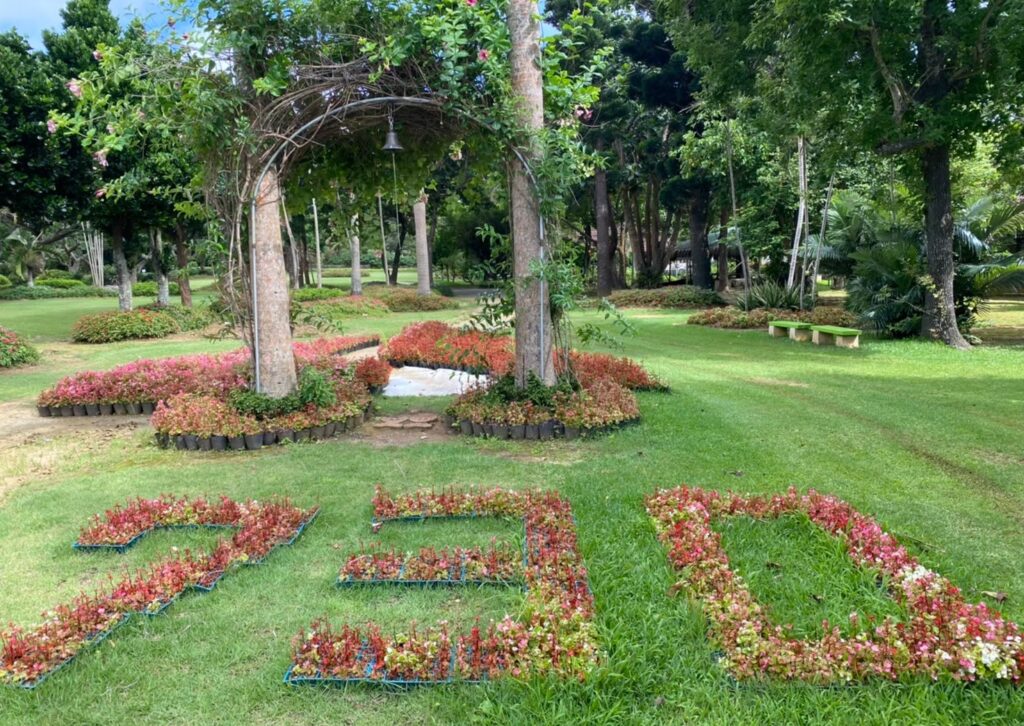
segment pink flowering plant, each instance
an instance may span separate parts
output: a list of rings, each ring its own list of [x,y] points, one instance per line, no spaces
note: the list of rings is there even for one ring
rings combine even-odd
[[[1024,670],[1024,648],[1019,627],[982,603],[968,604],[953,583],[925,567],[875,521],[839,499],[812,491],[800,496],[792,487],[785,495],[745,497],[683,486],[656,492],[645,499],[647,510],[676,570],[682,574],[679,586],[697,598],[711,624],[711,637],[724,652],[723,666],[737,679],[768,677],[822,683],[859,681],[875,677],[894,680],[913,675],[960,681],[999,680],[1020,684]],[[819,640],[793,639],[784,627],[771,623],[741,577],[731,569],[719,535],[710,525],[715,518],[740,515],[761,519],[801,512],[827,533],[842,540],[853,563],[882,577],[896,603],[907,612],[901,622],[891,617],[845,638],[837,627],[825,622]],[[855,612],[850,618],[856,625],[859,618]]]
[[[303,510],[286,500],[236,502],[225,497],[188,499],[165,495],[155,499],[136,499],[97,516],[79,534],[77,549],[125,549],[147,533],[158,528],[189,526],[231,527],[236,530],[230,537],[221,538],[210,554],[194,554],[188,551],[122,577],[97,594],[83,594],[44,613],[42,624],[29,628],[12,625],[0,630],[0,683],[32,689],[88,648],[97,644],[134,614],[154,615],[162,611],[188,589],[208,591],[233,567],[262,561],[275,547],[290,544],[316,516],[318,508]]]
[[[471,681],[504,676],[522,677],[550,674],[584,680],[598,658],[593,621],[593,599],[577,544],[574,520],[569,502],[553,491],[494,489],[461,491],[420,491],[393,497],[379,486],[374,497],[374,532],[385,522],[414,518],[460,516],[520,516],[525,522],[525,559],[508,549],[435,551],[429,548],[411,556],[379,551],[351,557],[342,574],[361,579],[391,579],[414,563],[414,577],[450,577],[457,564],[478,581],[493,577],[503,579],[521,571],[527,590],[521,613],[484,626],[477,624],[464,634],[450,633],[446,621],[420,634],[413,626],[408,632],[387,636],[373,622],[359,628],[345,624],[340,630],[320,619],[293,639],[293,662],[286,679],[293,684],[333,681],[407,682],[436,683],[452,680]]]

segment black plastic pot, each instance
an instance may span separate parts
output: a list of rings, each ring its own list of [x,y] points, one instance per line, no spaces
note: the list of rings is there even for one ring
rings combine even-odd
[[[514,425],[510,427],[510,438],[514,440],[520,440],[524,439],[525,435],[525,431],[526,427],[525,424],[520,424],[518,425]]]
[[[100,415],[113,415],[114,408],[113,404],[107,403],[100,403],[99,405]]]
[[[198,437],[192,434],[187,434],[183,436],[186,449],[191,450],[198,450]]]
[[[123,403],[114,403],[113,405],[114,413],[118,415],[127,415],[127,406]]]
[[[303,429],[295,432],[295,438],[296,442],[304,442],[310,439],[310,429]]]
[[[60,416],[66,417],[74,415],[74,411],[73,406],[67,405],[69,406],[63,406],[59,407]]]
[[[321,440],[326,438],[326,426],[316,426],[311,428],[311,438],[315,440]]]
[[[334,421],[328,421],[324,426],[324,438],[330,438],[334,436],[336,432],[337,426]]]
[[[39,416],[44,417],[51,417],[51,411],[49,406],[37,406],[37,411]]]
[[[538,425],[528,424],[524,426],[525,428],[524,438],[528,440],[536,440],[538,437]]]
[[[73,415],[78,416],[86,416],[86,406],[82,404],[77,404],[73,406]]]
[[[231,450],[245,450],[245,440],[244,436],[233,436],[228,438],[228,445]]]
[[[249,450],[256,450],[262,448],[263,442],[263,436],[262,432],[257,434],[248,434],[244,435],[245,448]]]
[[[86,404],[85,408],[86,410],[86,414],[90,416],[99,416],[99,404]]]
[[[277,433],[274,431],[265,431],[263,434],[263,442],[264,446],[276,444],[277,440]]]
[[[155,435],[158,446],[162,448],[167,448],[169,444],[169,436],[165,433],[159,432]]]
[[[222,451],[226,450],[228,441],[226,436],[221,435],[215,435],[210,437],[211,449],[215,451]]]
[[[472,431],[474,436],[483,436],[485,432],[483,426],[476,422],[472,422]]]
[[[462,420],[459,424],[461,434],[466,435],[473,435],[473,426],[472,422],[467,420]]]
[[[211,438],[209,437],[198,437],[197,439],[198,449],[202,451],[210,451],[212,447]]]
[[[564,438],[567,440],[574,440],[578,438],[580,434],[580,429],[575,427],[569,426],[564,426]]]
[[[539,438],[542,440],[551,440],[554,436],[554,421],[549,420],[542,423],[539,428]]]
[[[289,441],[294,441],[294,431],[290,429],[280,429],[276,431],[277,442]]]
[[[186,442],[184,436],[180,435],[174,435],[174,445],[177,450],[186,450],[187,448]]]
[[[128,402],[126,406],[128,413],[132,415],[142,415],[142,407],[141,403],[137,402]]]
[[[492,428],[494,437],[500,439],[506,439],[510,438],[510,428],[508,425],[500,424],[494,424]]]
[[[155,408],[155,404],[152,402],[143,402],[141,404],[142,414],[147,415],[153,415]]]

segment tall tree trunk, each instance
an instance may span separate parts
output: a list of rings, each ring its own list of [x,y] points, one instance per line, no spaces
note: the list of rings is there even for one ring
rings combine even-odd
[[[166,306],[170,304],[169,293],[169,284],[168,275],[163,263],[162,232],[158,229],[154,230],[150,229],[151,257],[151,261],[154,275],[157,281],[157,289],[156,304],[162,306]]]
[[[317,288],[322,288],[322,264],[321,247],[318,214],[316,199],[312,199],[312,205],[314,228],[315,254],[316,274],[316,284]]]
[[[728,222],[729,216],[727,210],[723,208],[720,215],[719,238],[719,242],[717,246],[717,279],[715,287],[717,292],[723,292],[729,290],[729,259],[727,239],[728,239]]]
[[[387,255],[385,225],[383,213],[382,194],[378,192],[377,196],[381,238],[381,258],[386,284],[390,285],[391,278],[388,265]]]
[[[417,272],[417,294],[423,296],[431,295],[427,230],[427,196],[422,193],[413,206]]]
[[[796,273],[798,265],[800,243],[804,233],[804,226],[807,215],[806,210],[807,201],[806,192],[806,146],[804,136],[799,136],[798,142],[799,188],[800,197],[796,230],[794,235],[787,280],[787,289],[792,289],[796,281]]]
[[[189,256],[185,228],[181,225],[176,225],[175,248],[176,264],[178,268],[177,276],[177,280],[179,287],[181,303],[183,307],[192,307],[192,294],[188,274]]]
[[[291,285],[293,289],[300,289],[302,280],[302,271],[300,265],[294,236],[290,221],[290,217],[287,211],[283,190],[278,187],[278,192],[280,200],[280,217],[283,221],[289,242],[289,248],[291,264]],[[282,255],[285,253],[282,248]],[[280,231],[277,236],[280,237]]]
[[[697,287],[710,290],[714,285],[711,272],[711,264],[707,233],[710,201],[710,184],[699,182],[689,202],[688,213],[689,231],[691,247],[691,261],[693,280],[693,284]]]
[[[296,390],[297,378],[290,326],[290,303],[281,229],[281,212],[283,205],[276,169],[270,168],[264,176],[257,196],[254,235],[254,254],[255,268],[252,272],[255,289],[255,318],[256,364],[259,377],[259,390],[274,398],[282,398]]]
[[[398,242],[395,249],[388,280],[390,285],[397,285],[401,254],[404,247],[404,242],[407,235],[407,224],[405,219],[396,213],[396,223],[398,227]]]
[[[739,252],[745,291],[749,291],[751,282],[751,274],[750,265],[740,233],[737,196],[733,159],[732,134],[732,120],[727,120],[726,125],[726,136],[727,166],[729,182],[731,206],[731,222],[736,231],[737,244]]]
[[[124,240],[125,230],[119,222],[112,229],[111,240],[112,254],[117,276],[118,297],[119,311],[124,312],[131,311],[133,306],[131,276],[124,249]]]
[[[516,157],[510,159],[510,199],[513,247],[513,272],[516,285],[515,298],[515,340],[516,356],[515,375],[517,387],[524,388],[531,373],[546,384],[554,384],[556,379],[553,362],[552,329],[548,291],[542,280],[535,278],[531,267],[546,258],[538,194],[522,162]],[[541,151],[535,135],[543,129],[544,119],[543,82],[541,68],[540,29],[538,9],[535,0],[509,0],[507,7],[507,22],[511,44],[510,59],[512,91],[517,103],[517,120],[529,136],[521,140],[521,150],[529,164],[539,166]]]
[[[610,214],[608,190],[607,173],[603,167],[597,166],[595,170],[594,183],[597,271],[597,296],[606,297],[611,294],[614,286],[614,249],[611,244]],[[599,139],[594,148],[600,153],[604,147],[603,142]]]
[[[922,153],[922,171],[925,190],[925,221],[927,265],[933,286],[926,296],[926,309],[922,321],[922,336],[939,340],[950,346],[959,349],[969,349],[970,345],[959,331],[956,319],[954,293],[955,262],[953,252],[953,231],[952,200],[950,174],[950,154],[948,145],[937,145],[925,149]]]
[[[361,256],[359,232],[359,216],[356,214],[352,216],[351,223],[350,247],[351,253],[351,295],[358,296],[362,294],[361,261]]]

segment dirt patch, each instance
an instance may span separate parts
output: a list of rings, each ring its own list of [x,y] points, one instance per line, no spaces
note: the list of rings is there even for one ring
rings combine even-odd
[[[43,438],[54,438],[72,433],[89,432],[110,432],[127,429],[133,431],[148,424],[148,416],[87,416],[65,417],[43,417],[39,416],[34,405],[27,402],[0,403],[0,453]]]
[[[351,435],[347,439],[379,447],[408,446],[426,443],[452,442],[453,435],[446,431],[437,414],[429,411],[410,411],[394,415],[374,418]]]
[[[747,382],[760,385],[789,387],[796,388],[809,388],[809,384],[801,382],[781,379],[775,379],[760,377],[742,379]]]

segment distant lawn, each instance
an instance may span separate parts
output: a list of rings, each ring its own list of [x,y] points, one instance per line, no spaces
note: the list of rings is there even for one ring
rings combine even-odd
[[[211,493],[262,499],[280,493],[303,505],[321,504],[324,514],[295,545],[275,552],[265,565],[231,574],[212,595],[187,596],[159,619],[131,624],[32,694],[0,688],[0,723],[495,724],[1016,724],[1024,722],[1024,691],[996,684],[966,685],[918,681],[823,687],[782,683],[734,683],[717,665],[705,618],[684,593],[669,595],[675,578],[643,508],[643,497],[656,487],[688,484],[756,493],[813,488],[846,499],[897,535],[924,564],[951,578],[971,601],[1002,591],[1006,615],[1024,622],[1024,454],[1020,445],[1024,352],[990,347],[962,354],[931,343],[864,341],[861,350],[839,350],[770,339],[761,331],[739,332],[688,327],[685,312],[628,311],[639,333],[619,351],[645,363],[671,386],[671,392],[640,394],[643,423],[606,436],[565,446],[457,439],[390,448],[344,439],[248,454],[199,455],[156,449],[147,430],[95,444],[84,456],[57,461],[46,474],[0,498],[0,617],[25,625],[37,622],[42,610],[178,546],[207,547],[207,535],[160,533],[126,556],[77,554],[68,546],[88,517],[132,496]],[[501,588],[418,591],[382,588],[338,591],[332,583],[347,554],[375,540],[401,549],[518,540],[516,523],[488,521],[395,525],[370,533],[370,499],[377,481],[396,491],[476,484],[558,488],[572,503],[596,604],[596,627],[604,661],[585,683],[543,679],[386,692],[373,688],[291,690],[282,684],[292,638],[319,615],[337,623],[377,620],[390,632],[447,618],[457,630],[517,609],[521,595]],[[814,633],[819,620],[892,607],[848,562],[835,543],[795,516],[772,522],[734,520],[723,526],[727,553],[777,622],[793,621],[802,633]],[[54,345],[55,359],[35,369],[0,374],[0,401],[24,400],[63,372],[89,365],[103,368],[132,357],[231,347],[198,339],[96,348]],[[411,319],[465,317],[465,313],[361,318],[351,332],[394,332]],[[441,402],[387,401],[388,412]]]

